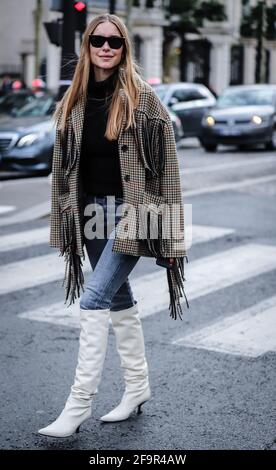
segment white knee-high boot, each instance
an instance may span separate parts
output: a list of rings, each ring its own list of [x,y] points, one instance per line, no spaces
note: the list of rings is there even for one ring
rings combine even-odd
[[[150,399],[151,393],[148,376],[148,366],[145,354],[144,338],[141,321],[139,316],[137,304],[129,308],[114,312],[110,311],[112,324],[115,334],[117,351],[118,351],[124,373],[125,386],[126,386],[121,402],[115,409],[100,418],[103,421],[108,422],[119,421],[127,419],[137,406],[137,414],[141,413],[141,405]]]
[[[71,388],[71,392],[66,402],[64,409],[55,421],[46,427],[39,430],[39,433],[47,436],[58,437],[67,437],[78,431],[81,424],[91,416],[91,405],[93,396],[98,392],[98,386],[101,379],[103,366],[107,348],[109,325],[110,313],[109,309],[88,310],[80,309],[80,324],[81,328],[79,344],[78,361],[76,369],[74,383]]]

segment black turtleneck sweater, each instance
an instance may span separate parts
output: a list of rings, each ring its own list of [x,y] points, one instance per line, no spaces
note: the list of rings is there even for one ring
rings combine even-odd
[[[95,81],[93,69],[91,69],[88,86],[87,101],[84,118],[82,138],[81,155],[81,175],[83,184],[83,188],[86,194],[99,196],[110,195],[114,195],[118,197],[123,197],[119,156],[117,140],[110,141],[104,137],[107,123],[108,112],[117,78],[117,70],[110,76],[106,79],[101,81]]]

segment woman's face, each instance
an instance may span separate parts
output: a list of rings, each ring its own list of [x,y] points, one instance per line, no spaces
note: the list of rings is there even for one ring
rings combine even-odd
[[[96,67],[107,71],[119,65],[121,61],[123,50],[123,46],[118,49],[111,49],[107,41],[105,41],[104,45],[99,48],[93,47],[90,43],[90,55],[91,63]],[[107,37],[112,36],[121,36],[120,32],[114,24],[110,22],[105,22],[99,24],[95,29],[92,34],[95,35],[99,35]]]

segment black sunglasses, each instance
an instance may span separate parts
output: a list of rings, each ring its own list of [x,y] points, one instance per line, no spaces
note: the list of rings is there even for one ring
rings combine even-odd
[[[92,46],[97,48],[101,48],[105,43],[107,41],[111,49],[118,49],[122,47],[125,41],[125,38],[120,36],[109,36],[109,37],[98,35],[89,35],[89,41]]]

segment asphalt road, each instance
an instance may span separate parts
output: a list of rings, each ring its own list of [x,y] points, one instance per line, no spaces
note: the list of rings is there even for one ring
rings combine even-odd
[[[183,321],[170,319],[168,309],[168,293],[164,287],[164,270],[157,267],[151,258],[140,259],[130,277],[135,297],[139,303],[143,325],[152,394],[151,400],[145,404],[141,415],[133,415],[124,422],[104,424],[99,419],[119,402],[123,392],[123,377],[115,347],[115,339],[110,327],[108,350],[99,392],[93,404],[92,418],[83,426],[79,434],[66,439],[52,439],[38,435],[36,431],[56,418],[62,408],[69,393],[74,374],[78,345],[77,307],[68,309],[63,306],[62,272],[63,262],[48,244],[49,219],[46,211],[49,195],[48,178],[27,178],[0,182],[0,209],[1,381],[1,396],[0,449],[181,449],[276,449],[275,421],[276,291],[276,153],[259,150],[239,152],[223,148],[214,154],[207,154],[191,139],[179,151],[179,156],[185,213],[192,215],[192,225],[188,229],[192,247],[188,250],[189,264],[185,265],[187,294],[190,301],[190,309],[185,311]]]

